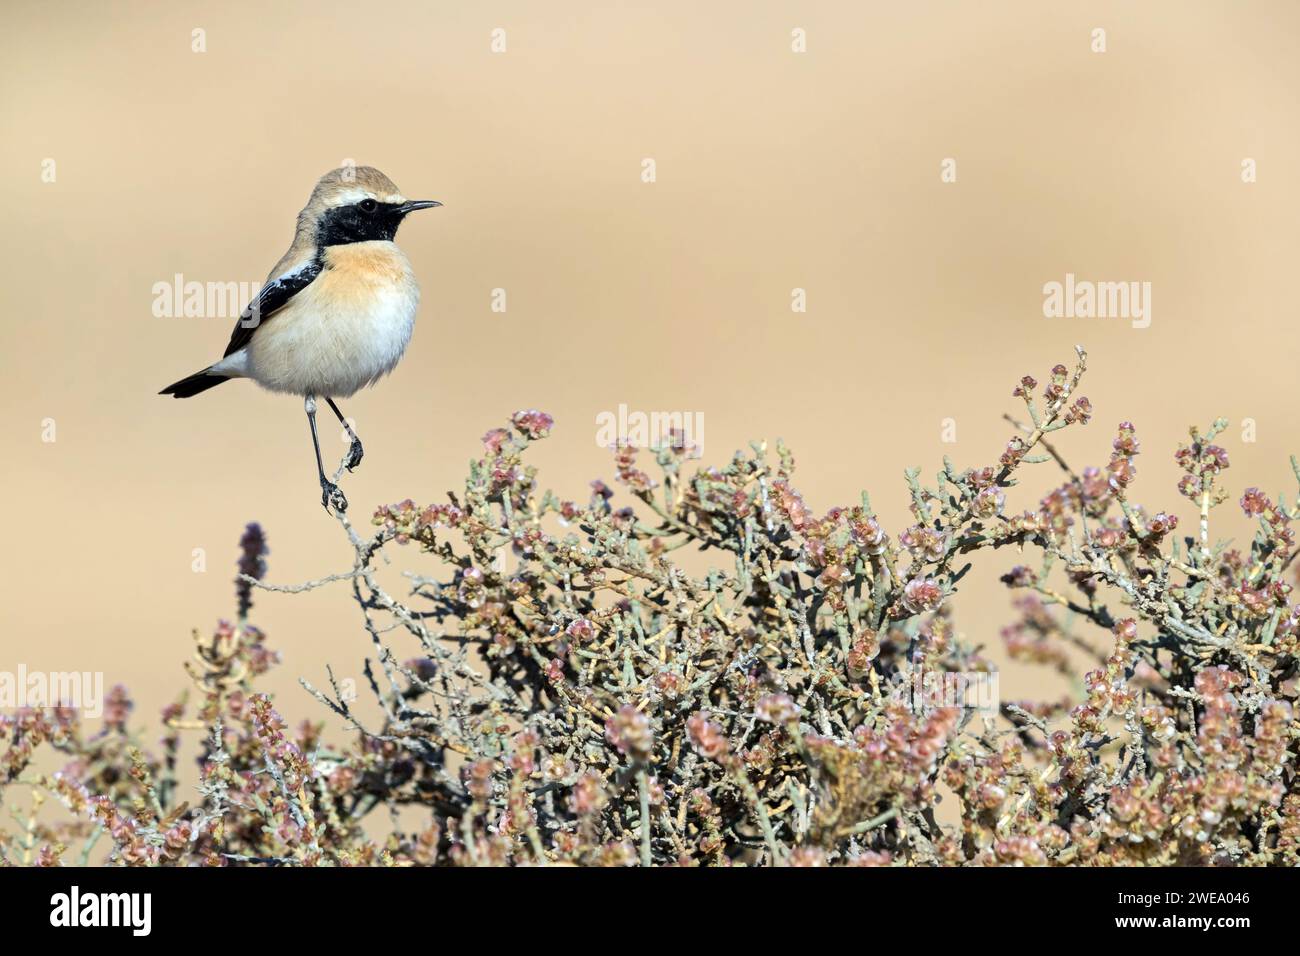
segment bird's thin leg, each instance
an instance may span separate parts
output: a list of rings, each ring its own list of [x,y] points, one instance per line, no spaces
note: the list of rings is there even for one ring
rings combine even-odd
[[[351,441],[350,450],[345,465],[350,472],[361,463],[364,452],[362,444],[354,430],[332,398],[326,397],[326,401],[344,428]]]
[[[322,493],[322,504],[327,510],[332,503],[337,511],[341,513],[347,510],[348,503],[340,488],[327,478],[323,466],[316,424],[316,405],[314,396],[308,395],[304,401],[304,407],[309,421]]]

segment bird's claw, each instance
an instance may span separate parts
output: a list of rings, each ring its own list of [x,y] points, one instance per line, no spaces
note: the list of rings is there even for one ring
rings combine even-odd
[[[328,512],[331,504],[339,514],[346,513],[348,505],[347,499],[338,485],[322,477],[321,481],[322,495],[322,504]]]
[[[362,445],[359,439],[354,439],[351,443],[347,458],[345,462],[345,466],[349,472],[355,469],[361,462],[363,458],[364,452]]]

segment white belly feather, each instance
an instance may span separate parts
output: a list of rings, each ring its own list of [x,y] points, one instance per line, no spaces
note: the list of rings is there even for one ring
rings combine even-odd
[[[246,348],[245,360],[227,363],[271,391],[344,399],[394,369],[411,339],[420,293],[407,257],[390,241],[373,241],[327,247],[321,274],[259,328]]]

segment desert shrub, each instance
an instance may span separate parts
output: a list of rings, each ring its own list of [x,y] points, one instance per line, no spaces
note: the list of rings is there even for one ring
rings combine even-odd
[[[553,426],[549,415],[526,410],[487,434],[461,494],[424,506],[410,500],[380,508],[366,531],[337,515],[355,556],[351,570],[283,591],[350,586],[371,651],[365,670],[383,717],[369,727],[347,692],[304,686],[353,743],[342,750],[324,742],[321,722],[290,730],[256,680],[278,660],[248,616],[266,572],[263,532],[251,524],[241,543],[237,619],[200,638],[188,671],[197,699],[165,710],[162,748],[147,753],[128,729],[129,700],[116,689],[100,730],[89,735],[72,710],[22,711],[0,720],[0,781],[62,802],[72,820],[50,823],[39,813],[0,843],[8,863],[69,864],[101,833],[119,864],[859,864],[1300,864],[1300,810],[1294,755],[1298,607],[1290,599],[1296,510],[1250,487],[1238,500],[1260,528],[1246,551],[1210,539],[1211,511],[1229,499],[1219,421],[1177,449],[1192,533],[1169,511],[1149,511],[1132,501],[1139,444],[1132,424],[1120,424],[1104,465],[1075,472],[1051,442],[1057,430],[1087,425],[1093,409],[1077,392],[1086,355],[1075,365],[1016,385],[1026,418],[994,464],[960,470],[946,460],[930,485],[908,470],[913,525],[887,534],[867,500],[816,515],[796,491],[790,452],[758,443],[717,467],[695,468],[685,444],[615,450],[616,489],[595,481],[585,502],[541,492],[527,453]],[[949,599],[974,557],[1009,546],[1021,562],[1005,574],[1018,616],[1003,632],[1009,656],[1081,678],[1076,699],[1010,702],[969,698],[993,666],[955,635]],[[376,565],[402,548],[428,554],[400,601],[378,583]],[[1009,509],[1018,471],[1031,465],[1059,470],[1063,481],[1035,505]],[[180,803],[175,768],[188,732],[201,769],[197,800]],[[418,813],[419,826],[362,827],[387,809]],[[46,775],[31,761],[41,747],[58,754],[63,769]],[[706,557],[711,570],[688,574],[686,554]],[[1081,676],[1071,663],[1081,654],[1094,662]]]

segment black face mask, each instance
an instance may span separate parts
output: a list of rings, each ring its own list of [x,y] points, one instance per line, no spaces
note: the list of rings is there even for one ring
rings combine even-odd
[[[359,203],[330,209],[322,216],[317,233],[317,243],[321,247],[367,241],[392,241],[401,222],[409,210],[404,204],[382,203],[367,198]]]

